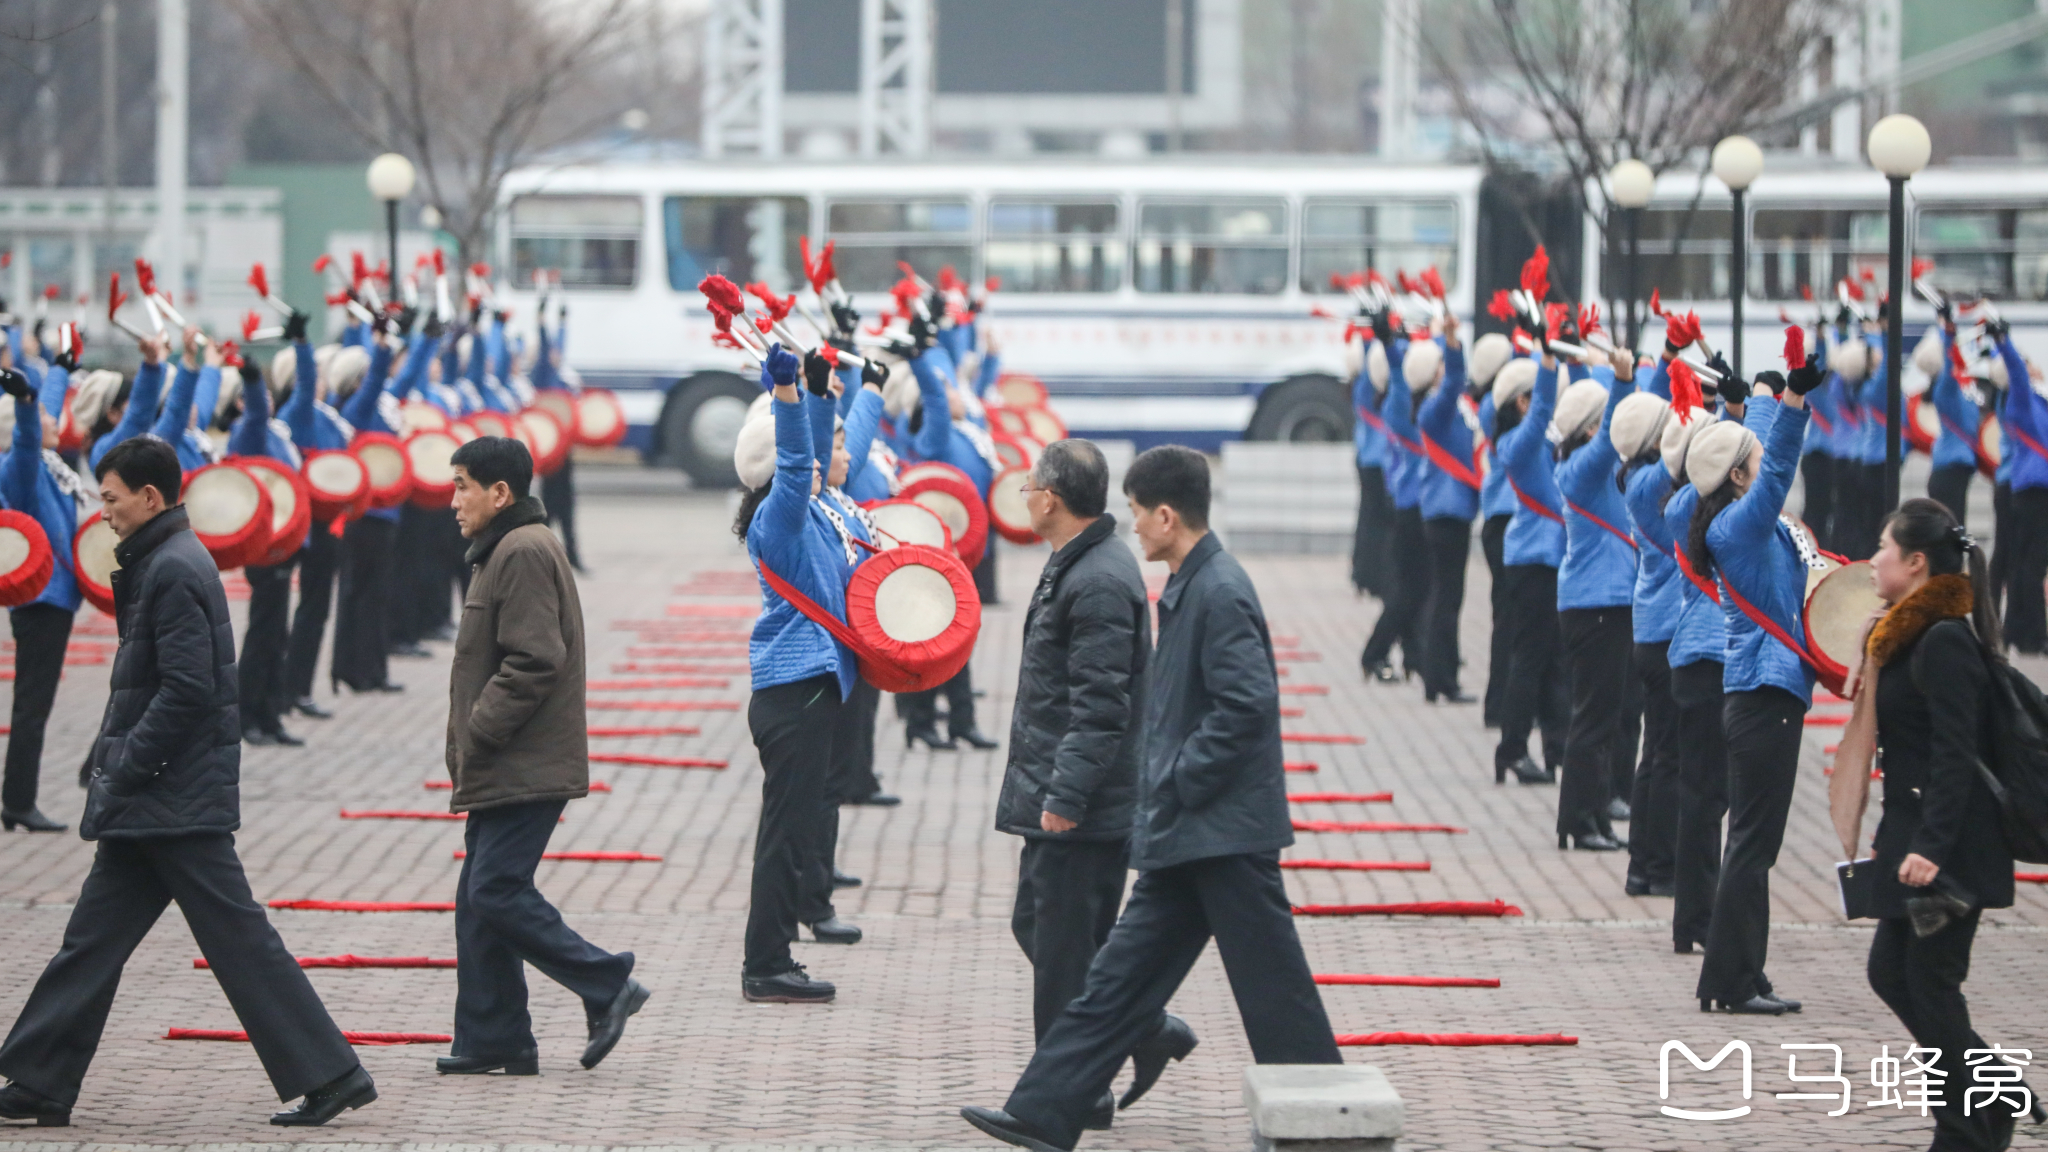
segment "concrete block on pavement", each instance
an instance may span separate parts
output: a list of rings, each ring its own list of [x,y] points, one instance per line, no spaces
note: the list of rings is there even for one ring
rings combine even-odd
[[[1367,1065],[1251,1065],[1243,1074],[1243,1101],[1253,1123],[1255,1152],[1391,1152],[1403,1126],[1404,1106],[1400,1097],[1380,1069]]]

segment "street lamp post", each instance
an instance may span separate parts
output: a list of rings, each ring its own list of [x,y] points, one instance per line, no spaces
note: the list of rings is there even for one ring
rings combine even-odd
[[[1631,351],[1639,346],[1638,305],[1639,222],[1642,208],[1649,202],[1654,191],[1655,175],[1648,165],[1637,159],[1620,160],[1611,170],[1609,176],[1610,189],[1614,202],[1624,210],[1626,231],[1626,338]]]
[[[367,169],[366,180],[370,194],[385,203],[389,253],[390,293],[394,299],[401,272],[398,255],[398,204],[411,193],[415,180],[415,168],[407,158],[397,153],[384,153],[374,158]]]
[[[1888,263],[1888,301],[1885,341],[1887,423],[1883,499],[1887,511],[1898,508],[1900,492],[1902,401],[1902,321],[1906,251],[1905,220],[1905,183],[1926,165],[1931,155],[1931,141],[1925,126],[1913,116],[1898,114],[1883,117],[1873,126],[1866,141],[1870,162],[1887,176],[1890,188]]]
[[[1762,171],[1763,155],[1759,146],[1747,136],[1733,135],[1720,140],[1711,153],[1711,166],[1715,175],[1730,190],[1732,197],[1732,265],[1730,271],[1730,296],[1732,308],[1732,330],[1730,342],[1730,365],[1738,379],[1742,378],[1743,308],[1746,291],[1746,236],[1745,191]]]

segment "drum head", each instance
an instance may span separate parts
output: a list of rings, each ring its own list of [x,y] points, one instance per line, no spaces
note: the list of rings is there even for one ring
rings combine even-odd
[[[889,638],[901,644],[923,643],[943,633],[952,623],[959,610],[951,584],[940,571],[922,564],[899,567],[882,578],[874,592],[874,607],[877,623]]]
[[[406,460],[399,445],[388,441],[378,440],[358,444],[354,451],[365,467],[371,488],[376,491],[385,491],[403,484],[406,478]]]
[[[937,513],[913,500],[897,499],[876,504],[870,511],[880,537],[875,543],[884,550],[907,544],[923,545],[948,552],[952,549],[951,533]]]
[[[951,465],[940,462],[921,462],[902,469],[899,473],[899,484],[906,489],[927,476],[947,476],[956,478],[962,482],[971,484],[965,473]]]
[[[16,572],[29,562],[34,553],[34,548],[28,536],[21,528],[11,524],[0,524],[0,579]]]
[[[312,456],[305,462],[304,473],[308,484],[317,499],[340,504],[349,503],[360,497],[369,482],[369,472],[361,459],[351,453],[343,451],[325,451]]]
[[[955,493],[937,489],[929,489],[912,496],[913,500],[931,511],[940,518],[955,540],[963,538],[971,528],[972,518],[967,507]]]
[[[469,414],[466,418],[481,436],[512,437],[512,421],[505,414],[494,411],[486,410]]]
[[[614,393],[600,389],[587,389],[577,397],[574,421],[569,425],[575,429],[577,441],[585,445],[602,447],[614,445],[623,439],[628,429],[628,423],[620,401]]]
[[[1022,410],[1008,407],[992,407],[987,409],[987,413],[992,431],[999,431],[1013,435],[1030,433],[1030,426]]]
[[[1028,426],[1028,432],[1042,444],[1048,444],[1067,438],[1068,432],[1064,422],[1050,410],[1041,407],[1029,409],[1024,413]]]
[[[1821,681],[1832,690],[1839,691],[1849,668],[1859,661],[1858,647],[1866,620],[1883,604],[1873,588],[1872,571],[1869,561],[1856,561],[1829,571],[1819,581],[1810,583],[1804,621],[1808,649],[1818,667]]]
[[[449,417],[439,407],[425,402],[411,401],[403,405],[401,410],[403,430],[408,433],[426,430],[445,430],[449,422]]]
[[[933,687],[954,676],[970,657],[981,620],[981,606],[968,569],[952,555],[920,546],[904,546],[872,557],[855,570],[846,593],[848,625],[861,642],[861,667],[864,678],[886,691],[903,692]]]
[[[576,418],[576,399],[569,393],[560,389],[538,389],[533,403],[533,407],[543,410],[554,416],[564,428],[574,428]]]
[[[564,431],[565,424],[546,409],[536,407],[520,413],[520,424],[529,434],[536,465],[557,459],[566,446]]]
[[[115,553],[118,537],[104,519],[103,513],[95,512],[80,529],[73,542],[74,562],[82,593],[98,608],[110,614],[114,611],[110,576],[119,566]]]
[[[1027,544],[1036,542],[1038,538],[1032,529],[1024,486],[1030,474],[1026,468],[1010,468],[997,475],[991,485],[988,501],[988,506],[991,524],[1007,539],[1014,543]]]
[[[451,458],[460,443],[451,432],[446,431],[418,432],[406,440],[404,447],[411,464],[416,486],[450,490],[454,483],[454,468]]]
[[[263,484],[270,498],[273,534],[284,531],[291,525],[299,510],[297,490],[287,475],[271,468],[251,467],[249,471]]]
[[[459,445],[478,438],[479,434],[473,423],[465,419],[452,421],[447,431]]]
[[[1030,464],[1022,447],[1008,435],[998,432],[991,438],[1001,467],[1005,469],[1028,468]]]
[[[193,531],[204,540],[209,538],[233,540],[246,536],[260,508],[267,511],[267,494],[256,476],[241,466],[213,466],[196,471],[186,485],[183,499]]]
[[[1036,377],[1017,373],[1000,376],[996,386],[996,391],[1006,405],[1015,408],[1030,408],[1042,406],[1046,402],[1047,394],[1045,387]]]

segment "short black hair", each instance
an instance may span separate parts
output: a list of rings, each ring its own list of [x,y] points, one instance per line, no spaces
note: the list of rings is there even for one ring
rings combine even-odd
[[[1160,445],[1138,455],[1125,474],[1123,492],[1141,507],[1149,510],[1164,505],[1172,507],[1189,528],[1207,530],[1210,501],[1210,473],[1207,459],[1200,453],[1183,445]]]
[[[528,497],[533,471],[532,455],[522,441],[506,437],[482,436],[461,445],[452,456],[450,464],[462,467],[474,481],[487,488],[505,482],[516,499]]]
[[[178,504],[183,473],[175,450],[166,442],[151,435],[138,435],[122,441],[111,448],[94,467],[95,480],[104,480],[107,473],[114,472],[131,491],[139,491],[146,486],[157,487],[167,506]]]
[[[1064,439],[1045,446],[1032,472],[1038,484],[1060,498],[1070,513],[1079,518],[1098,518],[1106,510],[1108,490],[1108,468],[1103,453],[1090,441],[1079,439]]]

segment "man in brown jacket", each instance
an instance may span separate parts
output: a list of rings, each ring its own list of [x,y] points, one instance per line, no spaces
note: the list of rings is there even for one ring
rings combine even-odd
[[[446,761],[453,783],[451,811],[467,814],[456,911],[458,992],[452,1055],[436,1061],[440,1073],[537,1075],[538,1065],[522,964],[529,963],[584,999],[590,1039],[580,1063],[590,1069],[607,1055],[650,992],[631,977],[634,955],[601,951],[570,929],[534,885],[533,876],[566,803],[589,792],[583,623],[579,595],[564,550],[548,526],[541,502],[529,497],[533,460],[522,442],[484,436],[462,446],[454,455],[455,491],[452,499],[473,571],[452,661]]]

